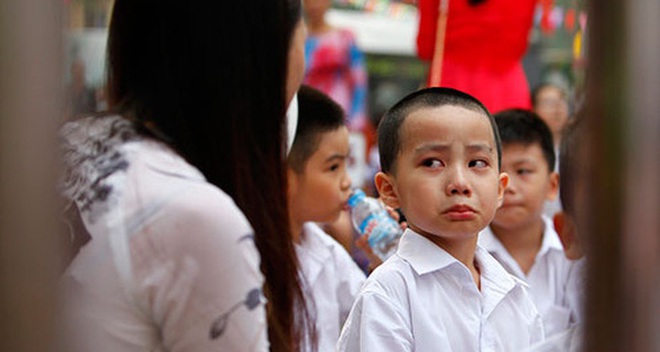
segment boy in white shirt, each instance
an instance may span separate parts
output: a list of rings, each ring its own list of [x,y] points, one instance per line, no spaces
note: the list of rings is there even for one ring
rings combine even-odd
[[[349,152],[348,131],[344,121],[344,113],[341,107],[320,91],[304,85],[298,92],[299,112],[297,131],[291,151],[288,157],[288,197],[290,224],[302,272],[303,289],[307,300],[307,309],[316,329],[316,345],[319,351],[334,351],[341,327],[349,312],[356,294],[366,277],[342,246],[320,228],[315,222],[331,222],[337,220],[342,209],[346,209],[351,190],[351,181],[347,173],[346,165]],[[303,342],[303,350],[313,350],[309,335]]]
[[[371,274],[360,291],[342,332],[338,345],[339,351],[521,351],[543,338],[541,319],[522,282],[511,275],[484,250],[477,246],[477,235],[492,219],[502,199],[509,177],[500,171],[500,143],[496,126],[489,112],[478,100],[464,93],[448,88],[428,88],[408,95],[386,113],[377,131],[382,171],[375,176],[376,185],[383,201],[392,208],[401,208],[409,226],[400,240],[397,252]]]
[[[578,321],[577,307],[572,307],[575,295],[575,287],[569,284],[569,279],[576,269],[575,262],[568,260],[564,254],[560,239],[554,228],[552,220],[543,214],[544,202],[557,198],[559,175],[553,171],[556,158],[550,129],[536,114],[527,110],[513,109],[500,112],[494,116],[502,141],[502,171],[509,175],[509,183],[504,193],[504,202],[498,210],[490,226],[480,234],[479,245],[487,250],[512,274],[529,284],[529,292],[543,319],[545,335],[550,336],[565,330]]]

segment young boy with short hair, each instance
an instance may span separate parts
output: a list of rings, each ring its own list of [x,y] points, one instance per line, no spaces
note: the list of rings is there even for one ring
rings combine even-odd
[[[543,214],[544,202],[557,198],[559,175],[554,171],[555,159],[552,135],[547,125],[532,110],[512,109],[498,113],[494,117],[498,127],[502,141],[502,171],[509,175],[509,183],[504,193],[504,202],[498,210],[490,226],[480,234],[479,244],[491,254],[512,274],[529,284],[529,292],[543,319],[545,335],[549,336],[565,330],[578,321],[578,316],[573,312],[568,302],[572,294],[567,283],[575,265],[565,257],[560,239],[554,229],[552,220]]]
[[[371,274],[360,291],[342,332],[338,346],[339,351],[521,351],[543,338],[541,319],[522,282],[511,275],[491,256],[477,245],[477,234],[490,223],[500,203],[509,177],[500,171],[500,143],[496,125],[487,109],[474,97],[450,88],[427,88],[408,95],[386,113],[377,131],[382,171],[374,177],[382,200],[392,208],[401,208],[408,222],[408,228],[400,239],[397,252]]]
[[[347,173],[346,164],[349,151],[348,130],[344,122],[344,113],[341,107],[320,91],[304,85],[298,92],[299,112],[298,125],[292,148],[288,157],[288,197],[290,224],[300,264],[308,312],[315,326],[318,351],[334,351],[341,327],[350,310],[355,296],[366,277],[342,246],[322,230],[315,222],[323,223],[335,221],[346,207],[351,190],[351,182]],[[312,341],[304,340],[304,350],[311,349]]]

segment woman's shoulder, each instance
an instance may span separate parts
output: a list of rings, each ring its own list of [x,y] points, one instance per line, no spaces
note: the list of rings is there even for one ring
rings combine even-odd
[[[135,204],[137,208],[146,208],[159,209],[159,215],[154,217],[155,221],[162,221],[171,222],[174,227],[190,229],[190,234],[213,234],[224,233],[228,235],[235,233],[244,234],[251,231],[251,227],[243,213],[231,197],[221,189],[205,180],[204,176],[194,167],[175,154],[146,153],[132,160],[135,165],[129,177],[133,180],[129,187],[133,188],[130,195],[125,201]]]

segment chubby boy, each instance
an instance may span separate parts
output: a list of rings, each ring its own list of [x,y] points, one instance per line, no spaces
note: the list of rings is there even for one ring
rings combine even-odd
[[[504,204],[498,209],[490,226],[480,234],[479,244],[495,257],[510,273],[529,284],[529,292],[542,317],[546,336],[554,335],[567,329],[578,321],[579,314],[571,304],[576,294],[574,286],[567,284],[575,269],[575,262],[568,260],[564,254],[561,241],[554,228],[552,220],[543,214],[544,202],[557,198],[559,175],[554,171],[555,157],[552,135],[547,125],[533,112],[520,109],[511,109],[499,113],[494,116],[502,141],[502,170],[509,175],[509,183],[504,193]]]
[[[324,93],[303,85],[298,93],[299,116],[296,134],[288,160],[288,196],[290,225],[299,260],[308,316],[315,326],[317,351],[334,351],[341,327],[349,312],[355,296],[365,279],[365,275],[342,246],[322,230],[318,223],[334,222],[346,206],[351,190],[351,181],[347,173],[346,165],[349,152],[348,130],[344,122],[344,111]],[[313,350],[314,341],[308,339],[303,342],[303,350]]]
[[[501,202],[509,177],[500,171],[501,148],[497,128],[491,115],[481,103],[470,95],[448,88],[428,88],[409,95],[393,106],[385,115],[378,128],[378,139],[382,171],[376,175],[375,181],[382,200],[391,207],[401,209],[408,221],[408,228],[400,240],[397,252],[371,274],[358,295],[342,332],[338,345],[339,351],[521,351],[543,338],[541,319],[522,281],[512,276],[486,251],[477,246],[477,234],[489,224]]]

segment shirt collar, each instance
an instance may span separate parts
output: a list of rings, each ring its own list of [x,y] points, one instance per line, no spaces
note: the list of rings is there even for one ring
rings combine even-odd
[[[551,250],[556,250],[563,251],[563,247],[560,240],[558,235],[554,228],[554,224],[550,218],[544,215],[543,217],[544,225],[544,230],[543,241],[540,249],[538,255],[540,256]]]
[[[552,220],[543,214],[542,218],[544,223],[544,229],[541,247],[537,255],[537,256],[541,256],[551,250],[557,250],[564,251],[558,235],[555,230]],[[478,242],[478,244],[489,252],[498,254],[509,253],[504,246],[494,234],[489,226],[480,232]]]
[[[478,241],[478,245],[482,247],[490,253],[498,253],[496,254],[504,253],[508,253],[504,246],[494,234],[489,226],[482,230],[479,234]]]
[[[485,249],[478,245],[475,254],[475,259],[479,266],[481,281],[485,280],[489,282],[489,284],[485,286],[482,282],[482,287],[488,287],[501,293],[505,293],[511,290],[515,286],[519,284],[526,286],[528,285],[512,275]]]
[[[444,269],[454,264],[464,265],[444,250],[423,236],[408,228],[401,237],[397,251],[397,255],[408,262],[416,272],[420,275]],[[481,246],[477,245],[475,252],[475,260],[479,266],[481,279],[489,282],[488,286],[501,293],[505,293],[511,290],[515,286],[519,284],[527,286],[523,281],[519,280],[507,272],[505,268],[491,255]]]
[[[408,262],[417,273],[419,275],[423,275],[427,273],[445,268],[459,261],[444,250],[423,236],[408,228],[406,229],[399,242],[397,251],[397,255]]]

